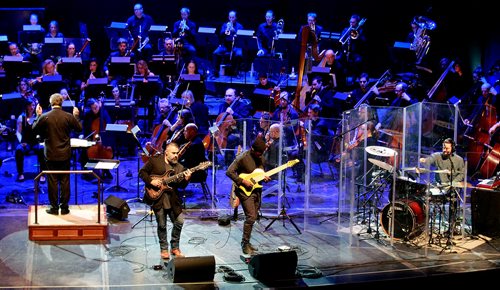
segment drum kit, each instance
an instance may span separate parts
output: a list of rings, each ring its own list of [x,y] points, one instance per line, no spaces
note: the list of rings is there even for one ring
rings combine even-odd
[[[396,177],[395,182],[395,186],[389,190],[389,200],[392,201],[393,191],[397,192],[393,203],[391,202],[384,206],[380,213],[380,225],[386,234],[396,240],[410,241],[420,236],[425,231],[427,214],[431,218],[435,219],[437,215],[435,209],[429,212],[425,211],[428,204],[432,208],[438,208],[439,214],[439,219],[441,219],[445,212],[444,208],[448,200],[451,209],[457,199],[460,199],[460,195],[454,188],[474,188],[470,183],[458,182],[447,184],[432,185],[418,182],[413,178],[404,175],[407,172],[413,172],[417,174],[433,173],[438,174],[449,174],[450,170],[432,169],[417,167],[400,168],[403,175]],[[396,156],[397,152],[390,148],[379,146],[369,146],[365,148],[366,152],[379,158],[368,158],[368,161],[382,170],[393,174],[394,166],[379,159]],[[455,225],[450,221],[455,220],[456,208],[454,205],[452,210],[448,210],[448,234]],[[431,220],[429,225],[431,230],[429,243],[432,241],[432,234],[435,220]],[[424,201],[429,197],[430,205]],[[439,226],[438,235],[441,235],[441,229]],[[377,217],[377,234],[378,232],[378,219]],[[392,175],[384,175],[389,178]],[[392,185],[392,181],[387,183]]]

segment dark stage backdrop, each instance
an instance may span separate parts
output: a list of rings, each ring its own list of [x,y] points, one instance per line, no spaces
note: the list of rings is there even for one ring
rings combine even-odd
[[[15,1],[5,0],[0,4],[0,35],[8,35],[10,40],[17,41],[17,31],[22,29],[22,25],[28,23],[29,13],[36,9],[40,15],[40,22],[47,30],[47,24],[54,19],[60,22],[60,30],[67,37],[81,37],[79,28],[81,23],[86,24],[91,40],[92,55],[102,59],[108,55],[110,47],[104,28],[112,22],[125,22],[127,18],[133,14],[133,5],[138,2],[143,4],[145,13],[152,16],[156,24],[168,25],[170,32],[174,22],[179,19],[179,11],[181,7],[189,7],[191,11],[191,18],[199,26],[219,28],[227,19],[227,11],[235,9],[238,13],[238,19],[246,29],[256,29],[264,20],[265,10],[273,9],[277,19],[285,19],[284,33],[298,33],[300,26],[306,23],[306,13],[314,10],[318,15],[318,24],[323,26],[326,31],[341,32],[347,25],[351,14],[356,13],[367,19],[364,28],[370,44],[370,51],[368,57],[375,75],[386,70],[388,66],[389,50],[396,41],[404,41],[406,36],[410,31],[410,23],[415,15],[425,15],[437,22],[437,28],[432,35],[431,54],[437,56],[459,57],[472,68],[478,65],[489,68],[498,57],[500,38],[497,19],[498,14],[491,5],[482,0],[474,1],[464,5],[456,3],[452,5],[425,0],[417,1],[384,1],[362,0],[338,1],[317,0],[299,1],[271,0],[235,1],[209,0],[174,1],[154,0],[135,1],[109,0],[63,1],[59,0],[19,0]],[[298,59],[295,50],[290,57],[290,66],[295,66]],[[2,44],[2,54],[6,53],[6,44]],[[211,13],[215,9],[219,11]]]

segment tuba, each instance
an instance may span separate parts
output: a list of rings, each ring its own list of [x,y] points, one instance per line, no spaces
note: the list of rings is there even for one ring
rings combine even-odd
[[[436,26],[435,22],[426,17],[422,16],[414,17],[413,23],[417,24],[418,28],[414,34],[414,39],[410,46],[410,50],[415,51],[416,57],[416,64],[420,64],[423,58],[428,53],[431,43],[431,39],[427,32],[434,29]]]

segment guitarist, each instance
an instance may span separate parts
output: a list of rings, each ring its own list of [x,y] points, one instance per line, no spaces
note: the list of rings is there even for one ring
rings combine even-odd
[[[184,216],[180,199],[178,195],[177,189],[186,187],[191,177],[191,172],[189,169],[185,171],[185,178],[179,182],[172,182],[167,185],[171,188],[164,191],[158,199],[152,200],[146,193],[144,197],[144,203],[151,205],[156,217],[157,225],[157,231],[159,240],[162,259],[169,259],[171,254],[177,257],[184,257],[179,247],[181,233],[184,222]],[[161,187],[163,182],[159,179],[153,179],[152,175],[160,176],[171,171],[175,174],[182,173],[185,169],[178,161],[179,146],[175,143],[169,143],[166,147],[164,155],[158,155],[151,157],[139,171],[139,175],[146,185],[146,186]],[[167,240],[167,216],[173,224],[170,243],[171,249],[170,254],[168,250],[169,246]]]
[[[244,152],[236,157],[236,158],[227,169],[226,174],[238,187],[235,188],[235,195],[239,198],[245,214],[245,219],[243,229],[243,234],[241,244],[243,253],[247,255],[252,255],[257,249],[250,243],[251,233],[259,212],[261,204],[261,200],[262,188],[257,188],[252,191],[250,195],[243,193],[239,186],[244,186],[247,190],[251,190],[253,188],[253,184],[248,180],[242,179],[239,175],[243,173],[250,173],[259,168],[264,170],[264,161],[263,154],[266,148],[266,144],[262,138],[257,138],[253,143],[251,149]],[[264,181],[267,182],[271,180],[269,176],[265,176]]]

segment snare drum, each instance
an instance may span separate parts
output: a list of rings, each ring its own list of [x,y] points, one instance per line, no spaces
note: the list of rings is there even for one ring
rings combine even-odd
[[[388,236],[391,236],[391,219],[394,214],[394,224],[393,239],[412,239],[418,236],[422,233],[425,226],[425,206],[420,200],[403,199],[401,200],[396,200],[393,208],[392,203],[387,204],[383,209],[381,213],[381,224],[384,231]]]

